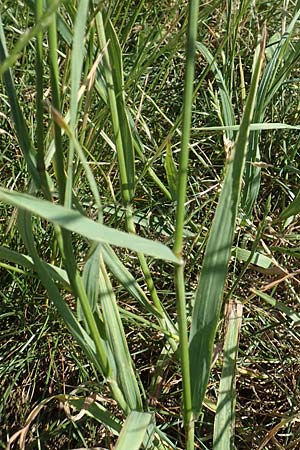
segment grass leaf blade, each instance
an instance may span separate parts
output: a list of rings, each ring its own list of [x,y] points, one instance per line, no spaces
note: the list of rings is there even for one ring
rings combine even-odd
[[[147,431],[148,426],[151,424],[152,416],[150,413],[143,413],[135,411],[132,411],[128,417],[122,429],[118,440],[116,445],[115,450],[128,450],[129,448],[132,450],[139,450],[142,444]]]
[[[265,34],[255,66],[250,89],[242,121],[234,150],[228,165],[222,190],[210,232],[205,253],[202,269],[196,293],[195,304],[193,312],[189,346],[193,410],[195,415],[199,416],[209,376],[213,345],[221,308],[223,292],[231,250],[240,196],[243,173],[252,117],[256,98],[258,83],[262,65],[265,42]]]
[[[0,200],[4,202],[26,210],[66,229],[72,231],[88,238],[94,241],[107,243],[139,252],[147,254],[151,256],[175,263],[180,264],[180,259],[175,256],[171,249],[157,241],[154,241],[113,229],[95,222],[79,213],[78,211],[69,209],[35,197],[30,195],[25,194],[0,188]]]
[[[143,408],[139,389],[133,367],[131,356],[128,348],[126,339],[115,296],[112,287],[111,283],[106,270],[101,252],[101,246],[95,251],[99,253],[99,290],[101,307],[103,314],[107,338],[112,351],[111,355],[114,359],[114,363],[116,370],[116,377],[119,387],[130,410],[142,410]]]

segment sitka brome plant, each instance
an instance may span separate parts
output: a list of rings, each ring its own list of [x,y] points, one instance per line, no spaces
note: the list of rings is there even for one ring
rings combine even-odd
[[[249,424],[243,425],[241,413],[236,430],[236,376],[247,364],[247,349],[256,345],[248,328],[251,302],[263,300],[267,313],[260,313],[265,329],[300,320],[294,306],[299,302],[297,273],[292,267],[299,254],[294,242],[297,238],[296,216],[300,211],[296,186],[300,169],[296,167],[299,103],[296,95],[286,103],[297,83],[296,74],[300,45],[295,33],[299,26],[300,4],[284,1],[283,10],[274,6],[277,16],[265,9],[265,2],[209,0],[204,6],[195,0],[173,2],[69,0],[3,2],[0,8],[0,62],[3,141],[0,198],[3,215],[0,254],[4,291],[0,317],[9,331],[15,315],[19,328],[24,321],[21,346],[12,347],[11,331],[3,332],[4,345],[0,372],[3,381],[3,448],[69,448],[73,446],[124,449],[202,449],[266,448],[281,428],[289,429],[289,437],[277,447],[295,448],[299,439],[291,429],[298,416],[295,405],[254,437],[249,437]],[[39,347],[51,355],[37,371],[32,371],[26,382],[35,387],[25,401],[33,400],[17,424],[8,412],[25,363],[28,368],[39,353]],[[41,325],[36,329],[23,318],[23,300],[16,298],[10,283],[22,290],[32,308],[38,297],[42,306],[34,308]],[[275,272],[278,278],[253,286],[251,266],[267,276]],[[44,370],[46,388],[37,397],[39,371]],[[244,368],[244,376],[249,379],[264,375],[255,369]],[[271,153],[275,134],[283,148],[275,147],[278,169]],[[61,406],[58,419],[46,414],[58,410],[57,400]],[[66,363],[59,367],[56,358],[60,351]],[[247,318],[244,335],[241,329],[244,308]],[[237,363],[241,339],[243,364]],[[54,386],[63,368],[64,381]],[[289,405],[295,404],[297,393],[292,394]],[[284,304],[284,284],[289,304]],[[57,339],[46,341],[57,332]]]

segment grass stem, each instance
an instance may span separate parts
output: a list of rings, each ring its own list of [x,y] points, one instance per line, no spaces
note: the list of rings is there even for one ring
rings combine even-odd
[[[175,240],[173,250],[176,255],[181,257],[183,249],[183,234],[185,215],[185,207],[187,184],[187,178],[189,155],[189,147],[191,123],[193,98],[193,92],[195,61],[199,2],[196,0],[190,0],[188,6],[189,11],[186,50],[186,61],[184,90],[183,109],[183,119],[180,158],[177,191],[178,195],[177,200],[176,217]],[[184,265],[178,265],[175,270],[177,308],[180,344],[180,354],[183,388],[184,422],[186,437],[186,448],[190,450],[194,449],[194,424],[192,412],[192,408],[188,343],[188,339],[185,290]]]

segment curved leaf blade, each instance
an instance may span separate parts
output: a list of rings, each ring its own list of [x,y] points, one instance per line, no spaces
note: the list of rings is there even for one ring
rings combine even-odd
[[[30,195],[8,190],[4,188],[0,188],[0,200],[5,203],[13,205],[18,208],[26,210],[68,230],[79,234],[93,241],[106,243],[149,255],[153,257],[178,264],[181,263],[180,259],[166,246],[159,242],[153,241],[134,235],[110,228],[110,227],[97,223],[81,214],[77,211],[40,199]]]

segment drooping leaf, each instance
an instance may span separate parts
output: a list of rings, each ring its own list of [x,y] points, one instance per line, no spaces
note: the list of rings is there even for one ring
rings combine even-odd
[[[168,247],[158,242],[149,240],[141,237],[116,230],[95,222],[79,213],[78,211],[69,209],[35,197],[30,195],[8,190],[0,187],[0,200],[4,202],[26,210],[66,229],[77,233],[93,241],[108,243],[114,245],[150,255],[151,256],[175,263],[180,264],[180,261]]]

